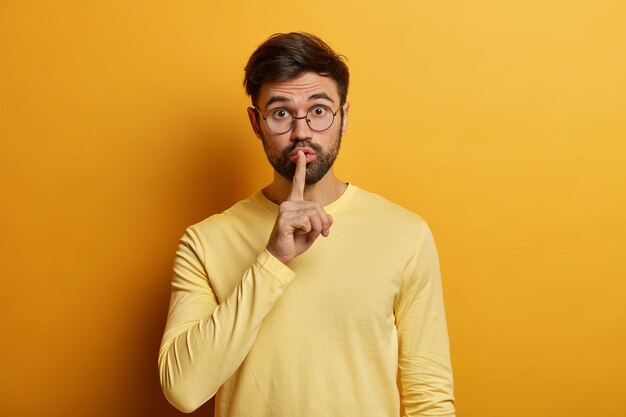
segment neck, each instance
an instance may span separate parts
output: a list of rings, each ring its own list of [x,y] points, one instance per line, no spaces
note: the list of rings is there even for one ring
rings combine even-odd
[[[348,185],[336,178],[331,168],[322,179],[315,184],[306,186],[304,192],[304,199],[307,201],[314,201],[319,203],[323,206],[329,205],[340,197],[347,188]],[[265,196],[271,201],[277,204],[284,202],[288,197],[291,191],[292,186],[292,182],[282,177],[278,173],[274,172],[274,181],[262,190]]]

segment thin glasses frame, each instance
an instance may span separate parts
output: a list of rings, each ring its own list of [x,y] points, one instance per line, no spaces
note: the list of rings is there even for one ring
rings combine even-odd
[[[276,108],[268,110],[264,115],[261,110],[254,106],[252,107],[263,119],[267,127],[272,133],[277,134],[283,134],[288,132],[292,130],[294,125],[297,120],[305,119],[307,124],[310,129],[316,132],[323,132],[331,128],[334,122],[336,115],[340,110],[341,106],[335,111],[334,111],[328,106],[322,104],[318,104],[310,107],[306,112],[305,116],[299,117],[295,116],[292,112],[285,108],[281,107]],[[280,109],[285,110],[289,114],[291,118],[291,123],[288,129],[282,132],[276,132],[270,127],[267,119],[270,112],[275,111]],[[332,120],[329,125],[329,126],[323,129],[316,129],[311,126],[311,122],[309,118],[309,114],[313,109],[322,107],[330,111],[330,114],[332,114]]]

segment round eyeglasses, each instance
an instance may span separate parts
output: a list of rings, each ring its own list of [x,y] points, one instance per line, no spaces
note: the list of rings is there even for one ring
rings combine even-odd
[[[264,116],[258,108],[253,107],[265,121],[269,130],[275,134],[284,134],[291,130],[296,120],[305,119],[307,124],[311,130],[318,132],[324,131],[330,128],[334,122],[334,118],[339,110],[333,112],[331,108],[324,105],[319,104],[311,107],[303,117],[297,117],[285,108],[281,107],[269,110]]]

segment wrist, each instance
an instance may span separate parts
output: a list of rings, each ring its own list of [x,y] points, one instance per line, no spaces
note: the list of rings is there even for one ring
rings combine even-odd
[[[285,256],[284,254],[280,254],[278,251],[274,251],[269,245],[266,248],[267,250],[270,254],[271,255],[282,263],[286,265],[293,259],[293,257]]]

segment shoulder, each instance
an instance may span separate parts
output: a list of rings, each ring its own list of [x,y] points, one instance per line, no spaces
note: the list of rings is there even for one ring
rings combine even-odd
[[[355,205],[381,219],[384,219],[386,223],[396,223],[408,227],[427,227],[426,221],[418,214],[380,195],[355,186],[354,200]]]
[[[421,216],[406,208],[378,194],[356,187],[350,199],[350,203],[345,205],[343,213],[336,213],[341,217],[336,220],[342,221],[351,232],[365,239],[374,239],[384,245],[390,245],[396,248],[403,248],[411,252],[420,245],[424,238],[431,234],[428,224]]]
[[[194,240],[199,241],[210,239],[218,239],[222,236],[231,234],[235,231],[246,227],[257,222],[265,215],[267,210],[258,202],[257,195],[255,194],[245,199],[241,200],[223,212],[214,214],[188,227],[184,236]]]

